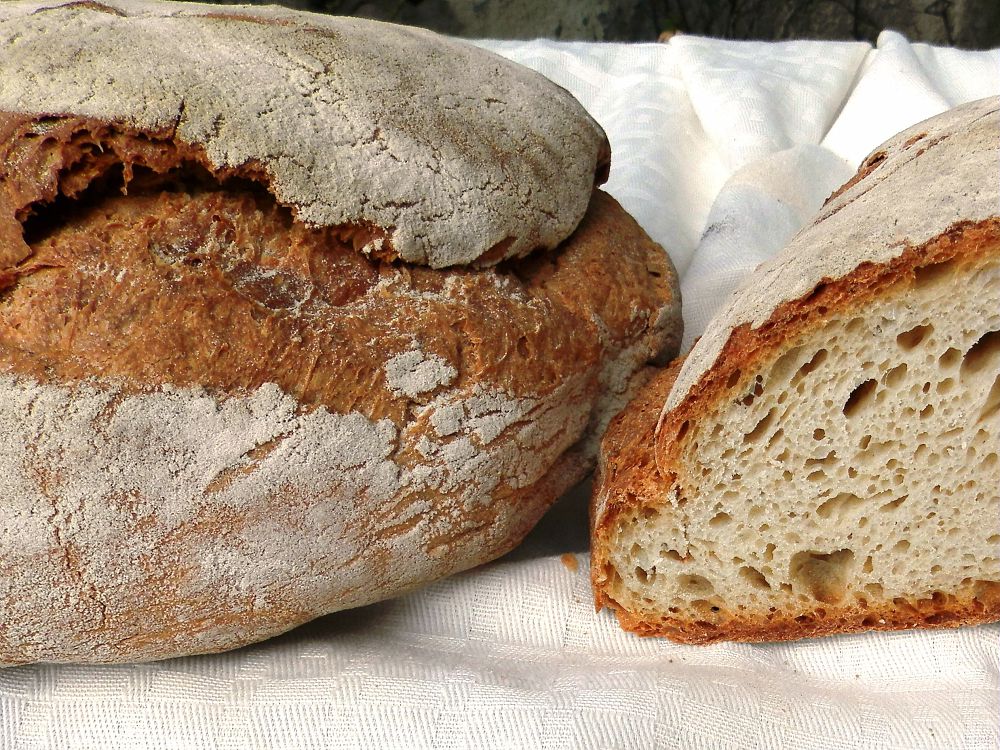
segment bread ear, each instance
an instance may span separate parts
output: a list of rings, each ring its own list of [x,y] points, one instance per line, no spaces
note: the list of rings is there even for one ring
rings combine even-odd
[[[626,628],[697,642],[725,639],[767,640],[867,629],[980,622],[1000,618],[1000,482],[1000,192],[996,172],[1000,149],[998,102],[993,98],[960,108],[899,135],[880,149],[780,256],[758,269],[711,325],[679,369],[660,416],[641,487],[620,484],[616,455],[605,455],[600,494],[620,498],[614,514],[595,518],[595,568],[604,571],[595,583],[599,602],[612,602]]]

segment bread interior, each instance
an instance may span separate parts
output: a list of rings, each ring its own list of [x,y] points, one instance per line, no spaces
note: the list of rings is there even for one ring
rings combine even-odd
[[[789,342],[752,372],[740,373],[718,408],[692,421],[677,467],[677,494],[649,499],[620,520],[609,556],[616,573],[609,594],[623,605],[651,620],[691,621],[707,631],[738,620],[758,623],[808,614],[809,619],[855,613],[858,624],[877,626],[884,607],[904,608],[927,600],[938,604],[996,594],[1000,572],[1000,255],[996,251],[973,262],[950,261],[923,268],[876,300],[829,317],[821,327]]]

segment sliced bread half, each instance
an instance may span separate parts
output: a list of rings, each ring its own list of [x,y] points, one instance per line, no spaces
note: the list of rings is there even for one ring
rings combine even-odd
[[[697,644],[721,640],[773,640],[863,630],[972,624],[1000,618],[1000,102],[996,97],[956,108],[896,136],[867,158],[858,174],[828,200],[817,220],[799,234],[781,254],[755,271],[711,323],[688,357],[657,377],[608,429],[592,509],[592,575],[597,606],[611,606],[625,629]]]

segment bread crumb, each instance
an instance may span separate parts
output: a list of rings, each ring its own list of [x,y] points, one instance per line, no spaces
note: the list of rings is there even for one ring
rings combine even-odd
[[[565,567],[572,573],[576,573],[579,568],[579,563],[575,554],[567,552],[560,555],[560,560]]]

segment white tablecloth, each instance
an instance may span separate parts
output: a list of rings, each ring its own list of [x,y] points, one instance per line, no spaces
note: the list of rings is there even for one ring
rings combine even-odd
[[[1000,627],[862,635],[771,645],[681,646],[624,634],[608,612],[594,614],[588,580],[585,490],[563,499],[521,548],[507,558],[393,601],[326,617],[278,639],[228,654],[114,667],[36,665],[0,671],[0,747],[5,748],[537,748],[997,748],[1000,744]],[[862,43],[729,43],[679,35],[666,44],[482,43],[547,75],[573,92],[609,132],[614,154],[609,190],[670,253],[683,277],[686,347],[743,274],[780,248],[873,147],[902,128],[956,104],[1000,92],[1000,52],[965,52],[911,43],[887,31],[874,49]]]

